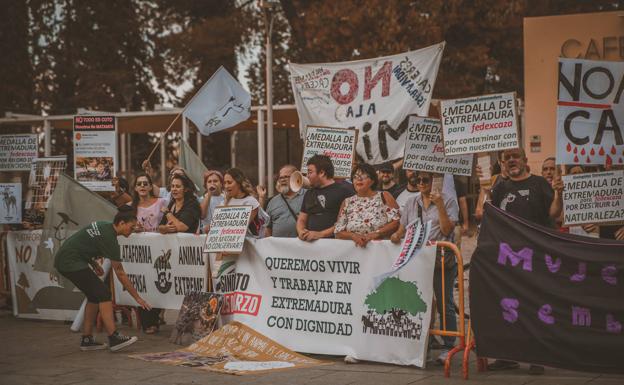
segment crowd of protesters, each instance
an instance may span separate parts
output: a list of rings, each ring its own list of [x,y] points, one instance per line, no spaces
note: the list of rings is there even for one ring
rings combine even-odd
[[[144,163],[142,172],[137,175],[132,186],[123,178],[113,178],[114,191],[109,198],[117,207],[132,209],[136,216],[135,232],[182,233],[208,233],[215,207],[247,205],[253,207],[247,236],[297,238],[308,243],[325,237],[352,241],[355,247],[366,247],[370,241],[388,239],[395,243],[401,243],[408,225],[416,221],[431,222],[429,241],[449,241],[460,245],[461,237],[470,234],[470,219],[466,178],[407,169],[401,176],[400,164],[385,163],[376,167],[363,163],[354,164],[350,178],[335,178],[331,158],[318,154],[309,159],[304,171],[309,183],[303,188],[293,189],[291,178],[298,168],[288,164],[281,167],[275,181],[276,194],[268,198],[265,186],[254,186],[240,169],[230,168],[224,172],[209,170],[204,174],[201,188],[196,186],[183,168],[174,167],[169,174],[167,186],[158,186],[152,181],[153,171],[148,162]],[[539,225],[581,235],[624,240],[624,225],[599,226],[594,224],[562,227],[563,188],[562,171],[553,158],[544,159],[540,176],[530,173],[524,149],[511,149],[498,152],[496,161],[489,171],[492,176],[488,182],[481,181],[474,207],[474,217],[480,221],[487,201],[507,212]],[[445,317],[447,330],[456,330],[455,308],[452,289],[443,291],[441,287],[452,288],[457,278],[457,266],[454,258],[446,258],[443,275],[438,254],[434,274],[434,290],[438,317]],[[144,333],[150,334],[158,332],[163,310],[142,306],[138,309]],[[456,342],[454,337],[444,337],[438,362],[443,362]],[[497,360],[488,366],[492,371],[519,367],[517,362]],[[602,171],[599,167],[565,167],[566,174]],[[531,364],[529,371],[533,374],[543,373],[543,367]],[[88,334],[83,342],[89,348],[95,344]],[[476,175],[481,178],[485,171],[477,165]],[[350,364],[358,361],[348,355],[344,360]],[[444,182],[435,186],[435,178]],[[438,342],[431,338],[430,345]]]

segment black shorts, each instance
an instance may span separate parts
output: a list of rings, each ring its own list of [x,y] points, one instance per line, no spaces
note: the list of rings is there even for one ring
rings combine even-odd
[[[64,276],[70,280],[76,287],[84,293],[89,303],[98,303],[111,301],[111,293],[107,285],[103,282],[100,279],[90,268],[87,268],[82,270],[71,272],[59,272]]]

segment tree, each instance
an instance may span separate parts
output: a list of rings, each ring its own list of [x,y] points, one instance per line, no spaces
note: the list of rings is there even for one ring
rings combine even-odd
[[[389,277],[383,281],[379,287],[372,293],[367,296],[364,303],[371,309],[375,311],[380,315],[388,311],[392,312],[394,317],[398,319],[402,315],[408,313],[414,316],[422,312],[426,312],[427,306],[421,297],[421,293],[415,283],[403,281],[395,277]]]
[[[29,27],[28,8],[26,2],[18,1],[4,7],[0,15],[0,50],[2,54],[0,58],[0,84],[2,84],[2,92],[0,92],[0,116],[4,116],[5,111],[32,113],[33,72],[28,50],[30,45],[28,27]]]

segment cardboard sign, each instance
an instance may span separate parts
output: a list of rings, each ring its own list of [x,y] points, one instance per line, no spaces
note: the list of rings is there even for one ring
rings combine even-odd
[[[558,164],[607,165],[624,165],[624,95],[622,91],[624,86],[624,62],[614,62],[573,59],[559,59],[559,77],[557,117],[557,152],[556,156]]]
[[[210,229],[206,243],[205,252],[213,252],[242,253],[244,242],[252,210],[252,206],[244,205],[246,206],[217,206],[211,220]]]
[[[515,93],[505,93],[452,100],[442,100],[441,105],[441,111],[444,139],[445,155],[469,154],[494,151],[519,147],[517,116],[515,104]]]
[[[21,183],[0,183],[0,224],[17,224],[22,222],[22,187]]]
[[[422,117],[411,116],[409,120],[408,131],[404,157],[403,169],[460,175],[470,176],[472,172],[473,155],[445,156],[441,130],[441,125],[440,120]]]
[[[595,223],[611,223],[624,222],[624,170],[607,172],[566,175],[562,177],[564,184],[563,200],[564,210],[564,225],[573,225]]]
[[[307,174],[307,162],[313,156],[318,154],[327,156],[331,158],[334,169],[334,177],[350,178],[352,166],[355,156],[355,152],[357,140],[357,131],[353,129],[334,128],[326,127],[308,126],[305,135],[305,142],[301,167],[302,173]]]
[[[0,135],[0,170],[5,171],[26,171],[30,170],[33,159],[37,158],[38,150],[38,146],[37,135],[33,134],[22,134],[18,135]]]
[[[94,191],[115,191],[111,181],[116,174],[117,164],[117,143],[116,120],[114,116],[74,116],[74,178],[86,187]]]

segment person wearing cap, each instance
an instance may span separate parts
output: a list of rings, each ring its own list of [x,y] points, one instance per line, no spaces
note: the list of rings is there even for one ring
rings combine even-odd
[[[204,173],[204,184],[205,192],[203,196],[199,198],[201,213],[201,226],[202,232],[207,233],[209,230],[211,221],[215,208],[224,204],[225,196],[223,193],[223,176],[218,170],[210,170]]]
[[[395,180],[394,175],[395,170],[391,162],[387,162],[382,164],[377,167],[377,173],[380,183],[380,191],[387,191],[396,199],[399,195],[403,189]]]

